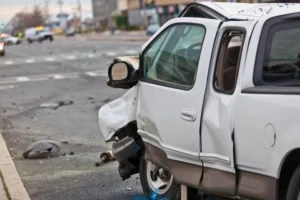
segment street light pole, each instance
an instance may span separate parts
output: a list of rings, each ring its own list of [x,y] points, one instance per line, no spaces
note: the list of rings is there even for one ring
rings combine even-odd
[[[57,3],[59,7],[59,11],[61,15],[62,13],[63,0],[58,0]]]
[[[77,6],[78,12],[79,24],[76,25],[78,26],[77,29],[78,27],[80,34],[81,32],[81,23],[82,13],[82,9],[80,0],[77,0]]]
[[[80,0],[77,0],[77,5],[78,13],[80,21],[81,21],[82,13],[82,9]]]

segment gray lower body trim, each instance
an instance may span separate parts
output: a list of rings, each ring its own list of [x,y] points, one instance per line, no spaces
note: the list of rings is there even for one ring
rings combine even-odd
[[[238,190],[239,195],[245,197],[253,199],[275,200],[277,199],[277,184],[278,180],[274,178],[262,175],[244,171],[240,171]]]
[[[146,142],[145,141],[146,154],[146,158],[166,169],[170,170],[173,175],[175,179],[178,183],[193,187],[205,191],[223,196],[230,197],[237,197],[253,199],[276,200],[277,198],[277,179],[263,175],[253,173],[244,171],[238,171],[239,175],[238,184],[236,184],[236,174],[211,168],[206,167],[202,167],[202,165],[189,163],[172,158],[172,156],[168,158],[167,154],[163,149]]]

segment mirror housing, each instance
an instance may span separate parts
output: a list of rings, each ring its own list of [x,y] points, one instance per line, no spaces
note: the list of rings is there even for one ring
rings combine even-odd
[[[115,60],[110,66],[108,70],[108,74],[109,80],[107,83],[108,86],[115,88],[129,89],[130,88],[137,84],[137,83],[139,79],[139,70],[135,69],[130,63],[125,61]]]

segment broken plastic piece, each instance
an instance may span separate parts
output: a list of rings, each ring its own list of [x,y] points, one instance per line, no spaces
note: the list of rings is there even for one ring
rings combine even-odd
[[[57,101],[44,103],[40,105],[40,108],[51,108],[55,110],[56,109],[59,107],[68,105],[72,105],[74,102],[70,100],[66,100],[68,101]]]
[[[60,149],[61,144],[57,141],[51,140],[42,140],[33,143],[27,147],[23,154],[23,156],[25,159],[36,158],[45,158],[57,156],[59,155]]]

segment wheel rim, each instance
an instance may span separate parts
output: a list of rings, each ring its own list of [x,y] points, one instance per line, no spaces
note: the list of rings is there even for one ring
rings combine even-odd
[[[147,180],[148,184],[151,189],[151,190],[160,195],[165,194],[170,188],[173,182],[173,175],[172,175],[166,170],[162,168],[157,166],[151,162],[149,161],[147,161],[146,172],[147,170]]]

